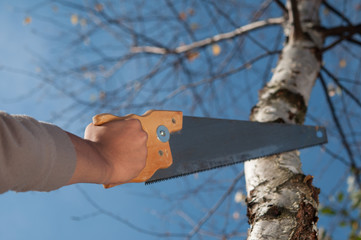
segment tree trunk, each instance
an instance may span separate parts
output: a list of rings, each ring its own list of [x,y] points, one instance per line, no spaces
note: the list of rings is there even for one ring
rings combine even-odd
[[[317,214],[319,189],[312,186],[312,176],[305,176],[302,172],[298,150],[274,156],[245,162],[245,169],[247,193],[248,213],[250,226],[248,240],[270,239],[317,239]],[[271,80],[259,93],[259,101],[252,111],[250,117],[252,121],[267,122],[275,122],[303,124],[311,91],[319,73],[321,64],[321,50],[323,42],[322,36],[315,30],[315,26],[320,26],[318,17],[321,0],[287,0],[288,17],[285,22],[284,29],[287,40]]]

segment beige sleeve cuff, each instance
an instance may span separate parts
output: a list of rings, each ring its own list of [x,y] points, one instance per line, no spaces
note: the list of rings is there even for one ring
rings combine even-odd
[[[59,128],[53,125],[39,122],[27,116],[15,116],[0,112],[0,193],[10,190],[19,191],[49,191],[57,189],[67,184],[75,171],[76,161],[76,153],[73,145],[67,134]]]

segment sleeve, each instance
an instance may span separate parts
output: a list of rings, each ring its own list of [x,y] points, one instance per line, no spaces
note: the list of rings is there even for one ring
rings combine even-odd
[[[73,145],[70,139],[66,133],[56,126],[46,123],[39,122],[32,118],[26,116],[12,115],[0,111],[0,193],[12,190],[19,192],[28,191],[49,191],[57,189],[67,184],[75,171],[76,161],[76,153]]]

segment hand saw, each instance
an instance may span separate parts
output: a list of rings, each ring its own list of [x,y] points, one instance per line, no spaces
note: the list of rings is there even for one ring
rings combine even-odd
[[[100,125],[112,121],[132,118],[137,119],[141,122],[143,130],[148,134],[147,146],[148,150],[146,165],[140,174],[129,182],[142,182],[151,183],[225,166],[242,162],[249,160],[321,144],[328,143],[325,127],[297,125],[278,123],[265,123],[245,121],[195,117],[183,116],[181,111],[167,111],[151,110],[140,116],[132,114],[124,117],[119,117],[109,114],[100,114],[93,117],[93,125]],[[105,185],[105,187],[111,187],[119,184]]]

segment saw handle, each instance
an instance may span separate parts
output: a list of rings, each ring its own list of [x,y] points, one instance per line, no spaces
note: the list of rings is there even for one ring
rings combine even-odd
[[[152,177],[155,172],[159,169],[167,168],[172,165],[173,161],[169,144],[168,139],[162,138],[162,135],[168,134],[182,130],[183,114],[179,111],[170,111],[150,110],[141,116],[133,114],[121,117],[106,113],[97,115],[92,118],[94,126],[99,126],[108,122],[120,120],[133,119],[138,119],[141,123],[143,130],[148,134],[147,147],[148,152],[147,153],[146,166],[137,177],[127,183],[138,182],[144,182]],[[121,184],[107,184],[103,187],[108,188],[116,186]],[[160,135],[156,132],[162,131]],[[164,132],[168,129],[168,133]]]

